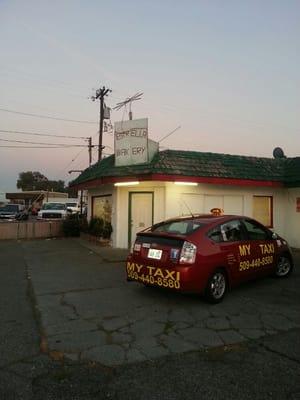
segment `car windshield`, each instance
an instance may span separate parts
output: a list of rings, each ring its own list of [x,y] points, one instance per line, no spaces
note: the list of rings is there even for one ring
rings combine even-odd
[[[18,205],[14,205],[8,204],[1,208],[1,212],[18,212],[19,210]]]
[[[64,210],[66,206],[65,205],[64,203],[45,203],[42,207],[43,210]]]
[[[77,207],[77,203],[66,203],[66,206],[69,207]]]
[[[155,225],[151,228],[151,232],[157,232],[174,234],[185,235],[189,234],[206,225],[201,221],[193,219],[192,219],[190,220],[182,220],[168,221]]]

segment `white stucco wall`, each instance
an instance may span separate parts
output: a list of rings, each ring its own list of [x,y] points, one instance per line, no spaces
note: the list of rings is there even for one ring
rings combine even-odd
[[[164,183],[156,182],[141,182],[138,186],[120,187],[116,188],[117,195],[116,216],[117,223],[116,228],[116,241],[117,247],[123,248],[127,248],[128,244],[128,228],[129,220],[128,222],[129,204],[129,192],[141,192],[146,191],[154,192],[154,200],[153,219],[155,223],[165,218],[165,192]]]
[[[284,221],[284,234],[290,245],[291,246],[296,248],[300,248],[300,212],[296,212],[296,199],[300,197],[300,188],[295,188],[293,189],[287,189],[286,196],[286,217]]]
[[[154,192],[154,213],[153,218],[155,223],[165,219],[180,215],[189,214],[189,208],[194,213],[201,213],[208,212],[213,207],[219,207],[223,208],[225,213],[232,214],[240,214],[253,217],[253,195],[273,196],[273,230],[287,239],[291,246],[300,248],[300,213],[296,211],[296,198],[300,196],[300,189],[273,188],[255,187],[236,187],[224,185],[200,184],[197,186],[178,186],[171,182],[140,182],[139,186],[123,187],[116,188],[112,185],[105,185],[100,189],[89,190],[89,218],[91,211],[91,197],[96,195],[111,194],[113,195],[112,223],[113,227],[112,241],[114,247],[127,248],[128,244],[128,232],[129,192],[137,192],[150,191]]]

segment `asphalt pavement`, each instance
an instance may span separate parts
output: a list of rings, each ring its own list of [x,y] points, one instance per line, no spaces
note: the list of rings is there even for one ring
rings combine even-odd
[[[0,241],[1,300],[0,305],[0,399],[193,399],[300,399],[300,297],[299,293],[300,273],[300,254],[296,252],[296,268],[290,279],[280,280],[268,278],[245,285],[230,292],[222,304],[208,305],[200,297],[175,294],[126,282],[123,260],[127,252],[98,247],[80,240],[61,239],[22,242]]]

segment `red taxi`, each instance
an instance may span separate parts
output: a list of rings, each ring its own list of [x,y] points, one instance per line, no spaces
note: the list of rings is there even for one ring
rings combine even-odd
[[[287,242],[282,238],[258,222],[248,217],[238,216],[210,215],[194,215],[187,217],[180,217],[161,222],[137,234],[136,240],[131,253],[128,257],[126,264],[127,280],[140,282],[146,285],[152,285],[179,291],[203,293],[210,302],[216,303],[222,300],[228,288],[249,280],[270,274],[280,277],[286,277],[291,273],[293,266],[293,259]]]

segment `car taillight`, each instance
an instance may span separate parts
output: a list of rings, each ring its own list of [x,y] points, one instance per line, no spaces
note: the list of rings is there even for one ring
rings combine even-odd
[[[139,243],[135,242],[132,248],[132,252],[140,252],[141,248],[141,243]]]
[[[197,247],[192,243],[185,241],[183,244],[183,246],[180,255],[180,259],[179,263],[181,264],[183,263],[187,263],[191,264],[195,262],[196,257]]]

